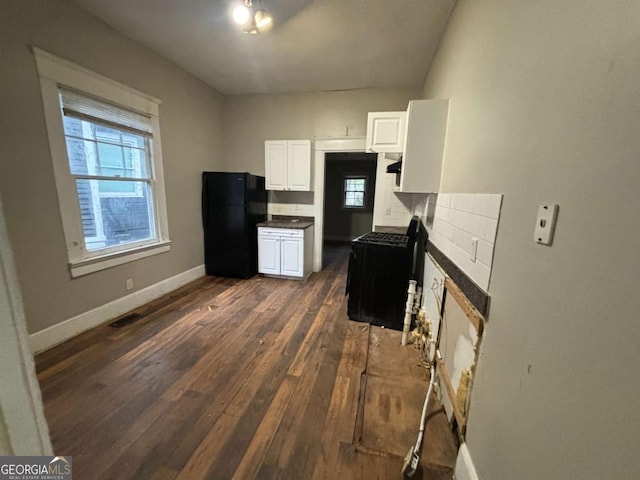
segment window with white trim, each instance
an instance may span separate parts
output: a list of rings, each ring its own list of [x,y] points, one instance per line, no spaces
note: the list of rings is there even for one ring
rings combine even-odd
[[[344,178],[344,195],[343,208],[365,208],[365,200],[367,177],[365,176],[348,176]]]
[[[154,193],[151,163],[153,159],[150,148],[153,137],[150,118],[122,108],[102,102],[79,92],[59,87],[70,173],[74,180],[79,203],[85,248],[89,252],[109,249],[128,248],[130,245],[155,239]]]
[[[34,48],[37,61],[48,129],[71,273],[75,277],[169,250],[169,243],[163,180],[158,117],[158,101],[113,81]]]

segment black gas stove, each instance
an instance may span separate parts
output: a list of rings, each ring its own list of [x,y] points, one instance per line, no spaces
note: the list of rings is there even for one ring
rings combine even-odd
[[[407,235],[390,233],[376,232],[370,232],[354,240],[354,243],[363,243],[396,247],[406,248],[409,242],[409,236]]]
[[[426,237],[426,232],[420,221],[415,216],[405,234],[372,232],[359,237],[352,242],[347,283],[348,303],[348,315],[350,319],[399,330],[403,327],[404,313],[409,279],[413,277],[421,279],[422,273],[416,271],[416,266],[424,262],[424,257],[418,258],[417,253],[424,249],[424,243],[421,239]],[[417,242],[420,248],[414,248]]]

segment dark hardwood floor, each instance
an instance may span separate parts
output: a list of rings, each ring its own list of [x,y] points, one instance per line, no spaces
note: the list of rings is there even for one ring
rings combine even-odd
[[[348,252],[345,248],[329,249],[325,269],[304,282],[258,277],[246,280],[205,277],[136,310],[142,318],[121,328],[102,325],[36,357],[36,364],[55,453],[73,456],[74,479],[288,479],[326,478],[339,479],[377,479],[400,478],[402,458],[415,439],[426,385],[426,371],[420,364],[417,350],[399,346],[399,333],[349,321],[346,315],[345,281]],[[450,479],[456,450],[440,405],[432,404],[423,457],[424,480]]]

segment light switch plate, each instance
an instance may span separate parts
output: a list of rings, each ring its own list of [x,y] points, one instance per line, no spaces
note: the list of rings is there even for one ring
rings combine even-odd
[[[552,243],[555,227],[558,210],[558,204],[541,204],[538,209],[538,214],[534,234],[534,241],[540,244],[549,245]]]

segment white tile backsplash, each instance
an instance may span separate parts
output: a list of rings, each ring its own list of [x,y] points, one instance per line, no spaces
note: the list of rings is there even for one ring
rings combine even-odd
[[[374,210],[374,225],[407,226],[413,214],[421,217],[427,229],[431,242],[453,261],[483,289],[488,290],[493,257],[493,253],[503,195],[497,194],[446,193],[430,194],[403,194],[395,192],[395,176],[386,173],[386,166],[393,160],[379,159],[377,169],[376,188]],[[474,237],[478,239],[478,245],[475,262],[470,260],[471,242]]]
[[[431,230],[429,233],[431,242],[437,247],[482,288],[488,291],[493,258],[493,254],[502,199],[502,195],[496,194],[488,194],[442,193],[437,195],[436,206]],[[473,237],[478,238],[478,245],[475,262],[470,260],[471,244]]]
[[[416,210],[420,210],[419,216],[424,209],[423,205],[420,209],[420,200],[427,201],[422,198],[418,199],[417,197],[427,197],[408,194],[399,194],[395,192],[395,175],[386,173],[386,167],[394,161],[378,157],[374,206],[374,217],[373,224],[383,226],[408,226],[412,216]]]
[[[435,218],[439,218],[445,221],[448,221],[449,213],[450,209],[440,205],[437,205],[435,211]]]
[[[452,234],[451,241],[459,247],[466,251],[469,255],[471,251],[471,243],[473,236],[465,231],[459,228],[452,226]]]
[[[485,228],[484,239],[491,243],[495,243],[495,238],[497,233],[498,219],[487,219],[485,224]]]
[[[466,194],[454,194],[451,198],[451,208],[457,210],[464,212],[470,212],[473,201],[472,195]]]
[[[314,206],[312,205],[301,204],[283,203],[269,203],[267,209],[267,213],[270,215],[303,216],[314,217]]]
[[[502,199],[501,195],[479,194],[474,196],[471,213],[478,215],[495,219],[498,219]]]
[[[442,194],[438,194],[437,203],[437,205],[439,205],[446,208],[450,208],[451,204],[451,197],[452,195],[448,193],[440,193]]]
[[[268,215],[306,216],[309,217],[314,217],[314,196],[313,192],[269,191],[269,202],[267,208]]]
[[[478,261],[479,261],[485,265],[491,266],[492,265],[494,245],[484,240],[479,240],[478,243],[477,253],[477,257]]]

